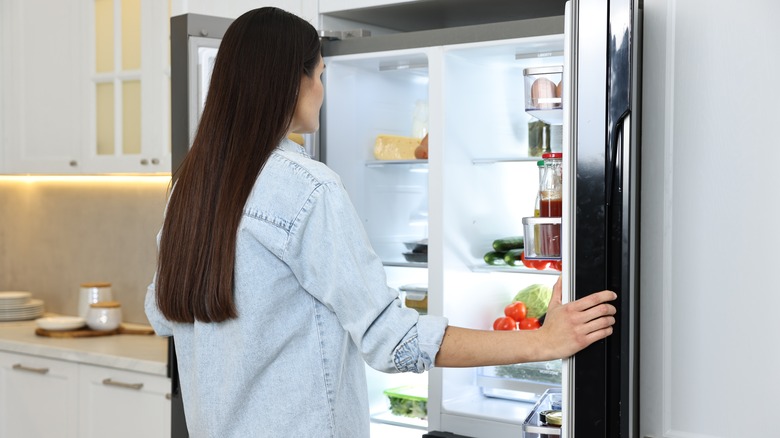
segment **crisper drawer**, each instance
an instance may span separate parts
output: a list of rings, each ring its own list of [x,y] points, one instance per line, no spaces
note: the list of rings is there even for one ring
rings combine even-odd
[[[485,396],[521,401],[534,402],[538,400],[546,390],[560,387],[562,376],[562,360],[557,360],[549,361],[487,367],[480,367],[477,371],[477,383]]]

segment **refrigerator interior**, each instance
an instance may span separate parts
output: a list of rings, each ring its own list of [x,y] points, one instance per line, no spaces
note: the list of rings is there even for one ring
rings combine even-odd
[[[429,284],[429,312],[446,316],[452,325],[489,330],[518,291],[535,282],[551,286],[557,278],[558,271],[487,265],[482,256],[492,248],[493,239],[523,234],[522,217],[533,216],[538,185],[537,157],[528,155],[528,123],[534,119],[525,112],[523,68],[563,64],[563,34],[444,46],[326,57],[326,93],[321,131],[325,146],[325,162],[339,174],[363,221],[373,246],[385,264],[391,287],[412,283]],[[387,375],[369,370],[369,396],[373,415],[388,408],[382,391],[393,386],[429,384],[429,429],[445,430],[471,436],[520,436],[522,423],[539,395],[550,386],[560,386],[560,382],[533,383],[511,378],[495,378],[496,370],[492,368],[436,369],[426,375]],[[413,136],[415,113],[421,101],[427,105],[430,160],[378,161],[373,156],[373,143],[379,134]],[[429,263],[408,263],[403,257],[404,243],[429,238]]]
[[[522,217],[533,216],[538,184],[537,157],[528,157],[528,123],[534,120],[525,110],[524,68],[563,64],[563,35],[556,35],[446,47],[443,65],[445,111],[442,139],[442,286],[441,290],[442,312],[455,325],[478,329],[489,329],[518,291],[529,285],[538,283],[553,286],[558,271],[487,267],[482,258],[495,238],[523,235]],[[547,387],[561,385],[559,380],[546,386],[519,378],[495,378],[508,367],[490,367],[481,369],[445,369],[438,371],[441,378],[441,429],[479,437],[486,433],[482,421],[490,421],[488,436],[520,435],[522,423],[538,397]],[[518,368],[531,369],[540,364],[529,364]]]

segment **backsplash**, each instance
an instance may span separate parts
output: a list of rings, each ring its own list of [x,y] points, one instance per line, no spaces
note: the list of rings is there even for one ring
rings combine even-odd
[[[79,284],[86,282],[110,282],[115,300],[121,302],[124,322],[149,323],[142,308],[147,285],[152,281],[156,263],[156,235],[161,225],[170,178],[146,176],[130,177],[31,177],[0,177],[0,290],[20,290],[32,292],[33,297],[45,300],[45,311],[68,315],[77,315]]]

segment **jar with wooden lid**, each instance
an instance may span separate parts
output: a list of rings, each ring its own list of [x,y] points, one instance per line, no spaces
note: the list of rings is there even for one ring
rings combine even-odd
[[[99,301],[101,302],[92,303],[86,317],[86,323],[90,329],[100,331],[112,331],[118,329],[122,319],[122,313],[120,303],[116,301]]]

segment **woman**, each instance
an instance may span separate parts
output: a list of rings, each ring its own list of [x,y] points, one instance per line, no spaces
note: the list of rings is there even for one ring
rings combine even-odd
[[[191,149],[178,172],[159,239],[159,268],[146,296],[146,312],[158,335],[175,336],[182,392],[190,435],[209,437],[285,436],[320,437],[367,437],[370,431],[364,363],[386,372],[422,372],[434,366],[466,367],[546,360],[568,356],[611,333],[614,293],[604,291],[562,306],[559,283],[542,329],[531,332],[499,332],[471,330],[449,326],[445,317],[419,316],[416,311],[402,308],[396,292],[386,285],[385,273],[336,174],[321,163],[310,159],[301,147],[285,138],[290,132],[305,133],[317,131],[323,95],[322,75],[324,68],[317,31],[305,21],[277,8],[261,8],[242,15],[230,26],[221,42],[204,111]]]

